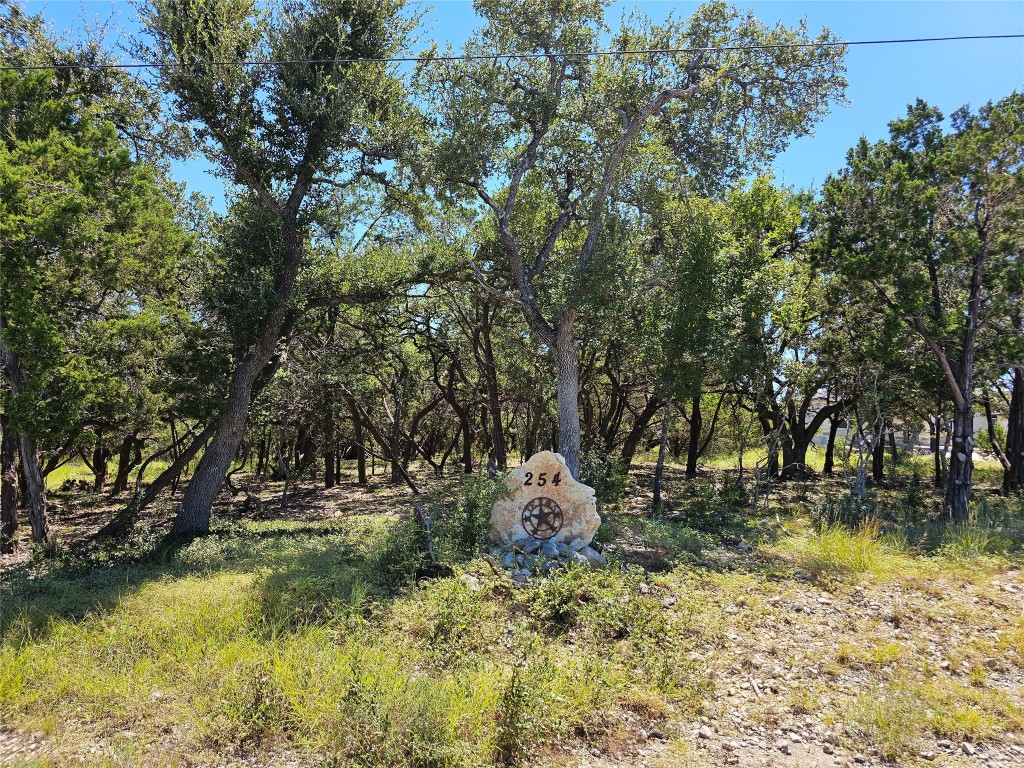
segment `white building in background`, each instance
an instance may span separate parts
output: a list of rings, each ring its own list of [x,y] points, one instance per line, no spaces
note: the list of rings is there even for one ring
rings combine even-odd
[[[931,433],[927,423],[923,423],[915,428],[909,425],[899,424],[896,433],[897,445],[900,450],[911,450],[915,452],[930,452],[934,450]],[[987,434],[988,427],[985,413],[976,411],[974,417],[974,435]],[[827,419],[811,443],[817,447],[824,447],[827,443],[829,435],[830,423]],[[848,423],[844,420],[836,431],[836,441],[837,445],[845,444],[851,432]],[[807,424],[817,415],[818,408],[827,404],[822,400],[816,400],[809,410],[807,417]],[[1009,424],[1005,418],[999,417],[996,422],[1005,430]]]

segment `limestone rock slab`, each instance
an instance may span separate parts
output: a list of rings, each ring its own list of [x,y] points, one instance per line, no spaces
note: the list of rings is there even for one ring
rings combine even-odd
[[[592,541],[601,522],[597,509],[594,489],[573,479],[561,454],[542,450],[507,477],[509,495],[493,504],[490,518],[492,539],[504,547],[523,547],[546,543],[567,545],[578,538],[586,546]]]

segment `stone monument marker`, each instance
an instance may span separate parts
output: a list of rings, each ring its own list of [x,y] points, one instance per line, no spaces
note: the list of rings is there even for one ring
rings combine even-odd
[[[604,559],[590,545],[601,522],[597,509],[594,489],[572,478],[561,454],[542,450],[507,477],[509,495],[494,504],[491,511],[491,537],[504,553],[503,565],[518,570],[519,566],[541,566],[540,570],[547,570],[559,561],[587,562],[592,565],[604,565]]]

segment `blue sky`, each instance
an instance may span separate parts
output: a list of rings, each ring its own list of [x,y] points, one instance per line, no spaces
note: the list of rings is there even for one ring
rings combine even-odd
[[[873,140],[886,136],[886,123],[904,113],[906,105],[919,96],[948,113],[964,104],[979,105],[1024,87],[1024,39],[997,41],[971,41],[852,47],[846,56],[849,106],[836,106],[811,135],[798,140],[774,162],[777,179],[795,187],[809,187],[821,183],[828,173],[841,167],[846,152],[862,134]],[[948,36],[953,35],[1024,33],[1024,0],[919,2],[848,1],[774,2],[736,2],[738,6],[751,8],[762,21],[792,24],[805,16],[812,31],[827,26],[841,39],[853,40]],[[87,24],[106,19],[129,35],[138,34],[134,8],[124,0],[50,0],[26,3],[29,12],[42,12],[57,32],[77,33]],[[425,15],[421,42],[461,43],[478,23],[469,0],[445,0],[434,2]],[[624,0],[614,4],[607,16],[613,27],[623,13],[638,9],[658,21],[673,13],[687,17],[699,3],[650,0]],[[213,197],[217,208],[223,207],[222,182],[208,174],[203,161],[176,164],[174,174],[192,189]]]

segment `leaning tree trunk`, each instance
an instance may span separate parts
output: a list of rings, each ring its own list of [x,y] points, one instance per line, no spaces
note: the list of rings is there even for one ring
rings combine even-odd
[[[20,457],[20,468],[22,481],[23,498],[27,508],[33,541],[41,546],[48,555],[53,549],[53,542],[50,537],[46,497],[46,489],[38,457],[38,450],[34,436],[28,431],[22,430],[17,433],[17,446]],[[20,359],[0,335],[0,363],[12,395],[17,395],[22,387],[25,376]],[[4,318],[0,314],[0,331],[4,325]]]
[[[637,416],[624,441],[621,452],[620,461],[624,469],[628,473],[631,464],[637,450],[653,418],[663,403],[659,395],[652,395],[647,401],[641,413]]]
[[[38,451],[35,439],[30,433],[22,432],[19,437],[19,452],[25,485],[24,490],[28,508],[28,517],[32,532],[32,539],[48,553],[52,552],[54,543],[50,535],[45,485],[38,458]]]
[[[580,390],[578,356],[574,327],[574,316],[567,312],[559,324],[554,351],[556,366],[556,376],[558,415],[558,448],[573,478],[579,480],[581,444],[581,434],[578,399]]]
[[[1013,387],[1008,415],[1008,423],[1006,435],[1006,456],[1010,466],[1004,472],[1004,488],[1008,491],[1014,491],[1024,489],[1024,366],[1019,366],[1014,369],[1013,376]]]
[[[176,536],[209,533],[212,506],[224,482],[224,478],[244,437],[253,390],[257,377],[270,360],[280,339],[288,304],[301,261],[303,246],[300,233],[292,221],[285,222],[283,230],[285,258],[285,266],[275,282],[274,291],[276,303],[261,322],[256,341],[237,364],[233,373],[226,407],[218,422],[216,433],[203,455],[186,491],[169,535]]]
[[[699,390],[692,398],[692,410],[690,422],[690,433],[687,453],[686,478],[696,478],[700,444],[700,436],[703,428],[701,408],[701,396]]]
[[[0,553],[13,554],[17,552],[17,543],[16,534],[18,523],[17,511],[18,495],[18,484],[16,463],[17,457],[17,443],[15,433],[10,429],[6,415],[0,415],[0,467]]]

